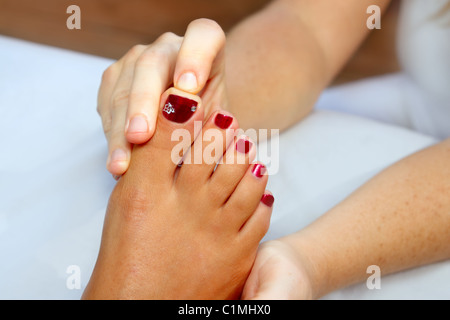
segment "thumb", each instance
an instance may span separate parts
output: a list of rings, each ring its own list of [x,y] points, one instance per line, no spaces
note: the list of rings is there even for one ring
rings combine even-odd
[[[196,94],[202,90],[209,79],[215,75],[224,71],[224,50],[226,39],[225,34],[221,27],[214,21],[209,19],[197,19],[190,23],[185,34],[177,59],[174,75],[174,86],[178,89],[191,93]]]
[[[258,288],[252,297],[251,296],[248,300],[289,300],[289,286],[282,282],[278,282],[274,281],[275,282],[264,283]]]

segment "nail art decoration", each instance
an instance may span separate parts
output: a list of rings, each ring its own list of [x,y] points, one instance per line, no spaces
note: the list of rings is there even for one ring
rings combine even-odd
[[[162,112],[165,118],[171,121],[178,123],[183,123],[189,120],[192,116],[198,109],[198,102],[194,100],[171,94],[167,99],[166,103],[163,108]]]

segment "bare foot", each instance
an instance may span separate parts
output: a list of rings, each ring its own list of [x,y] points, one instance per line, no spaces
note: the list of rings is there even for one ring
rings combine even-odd
[[[194,143],[195,131],[194,121],[203,121],[203,111],[200,98],[170,89],[162,97],[162,103],[155,136],[147,143],[134,148],[129,169],[119,181],[110,198],[104,225],[101,247],[96,265],[83,297],[87,299],[236,299],[240,297],[245,282],[250,272],[260,241],[268,229],[273,201],[272,195],[265,190],[268,175],[264,175],[265,167],[259,163],[251,164],[255,156],[255,144],[242,138],[236,141],[233,137],[238,126],[237,122],[229,113],[218,111],[203,126],[201,133]],[[172,133],[177,129],[183,129],[190,134],[190,139],[172,141]],[[185,150],[183,166],[177,165],[181,158],[173,148]],[[216,166],[222,156],[228,163]],[[198,152],[204,155],[203,162],[199,163]],[[213,161],[204,161],[210,156]],[[215,132],[215,139],[209,138]]]

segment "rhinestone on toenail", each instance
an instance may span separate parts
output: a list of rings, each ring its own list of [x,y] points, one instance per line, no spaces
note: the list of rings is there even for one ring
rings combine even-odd
[[[171,103],[167,103],[164,107],[163,112],[166,112],[168,114],[174,113],[175,111]]]
[[[197,101],[180,96],[172,94],[167,98],[166,104],[163,106],[162,112],[163,116],[170,121],[178,123],[184,123],[189,120],[198,108],[198,103]]]

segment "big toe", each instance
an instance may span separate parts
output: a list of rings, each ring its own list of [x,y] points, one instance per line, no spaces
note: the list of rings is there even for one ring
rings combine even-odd
[[[155,133],[151,139],[145,144],[135,146],[132,153],[129,170],[126,174],[135,172],[142,177],[152,178],[152,182],[157,182],[163,180],[167,181],[173,179],[175,171],[183,156],[187,152],[194,140],[197,134],[201,131],[203,118],[203,110],[201,100],[198,96],[186,93],[174,88],[170,88],[162,95]]]

